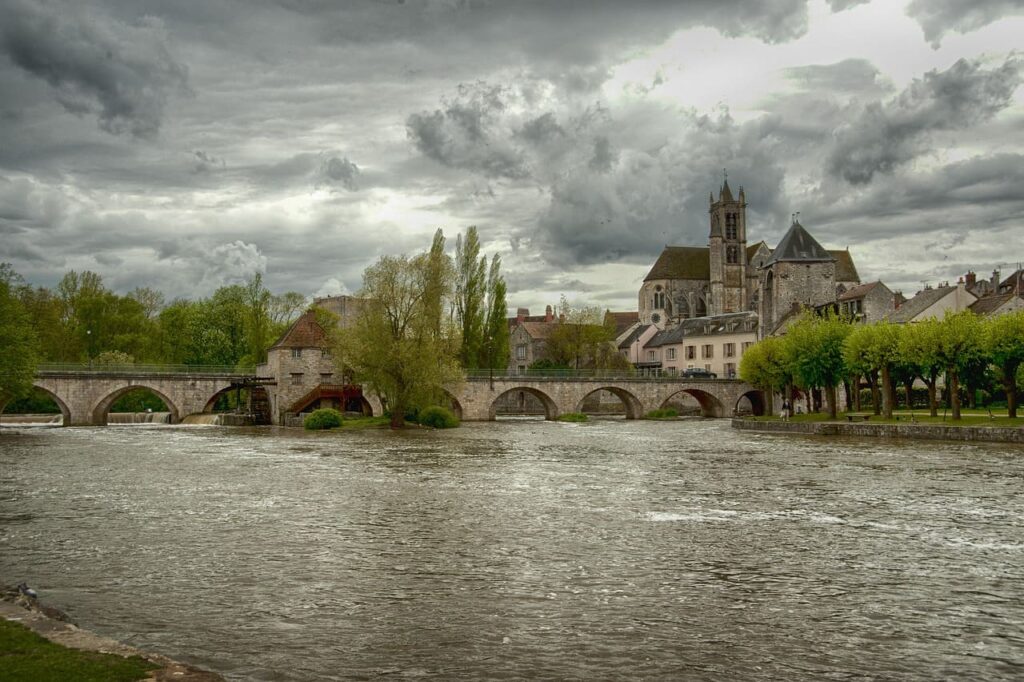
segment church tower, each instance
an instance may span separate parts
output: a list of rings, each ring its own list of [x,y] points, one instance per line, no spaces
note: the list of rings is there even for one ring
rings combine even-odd
[[[733,197],[726,174],[717,202],[712,194],[709,198],[710,231],[709,238],[709,294],[708,315],[715,315],[747,310],[746,270],[747,266],[746,245],[745,195],[742,186],[737,199]]]

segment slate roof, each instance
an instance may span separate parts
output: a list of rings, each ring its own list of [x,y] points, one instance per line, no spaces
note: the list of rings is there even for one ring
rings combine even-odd
[[[1019,269],[1013,273],[1001,282],[997,290],[1000,293],[1009,293],[1015,290],[1018,292],[1024,292],[1024,269]]]
[[[271,350],[279,348],[323,348],[327,346],[327,335],[317,320],[314,312],[310,310],[301,315],[281,336],[270,348]]]
[[[917,295],[901,304],[899,308],[892,311],[886,316],[887,320],[897,323],[906,323],[926,310],[947,295],[956,290],[956,286],[944,286],[920,291]]]
[[[710,280],[709,247],[666,246],[644,280],[673,279]]]
[[[662,330],[654,334],[645,344],[645,348],[653,348],[671,344],[678,344],[682,342],[684,335],[684,328],[681,326],[675,328]]]
[[[835,278],[836,282],[859,282],[860,278],[855,266],[851,255],[848,250],[829,250],[828,252],[836,261],[836,265]]]
[[[609,315],[615,326],[616,337],[639,320],[639,313],[634,311],[632,312],[620,312],[606,311],[606,320]]]
[[[995,294],[981,297],[968,308],[977,315],[983,316],[991,314],[1013,299],[1017,294],[1012,291],[1004,294]]]
[[[821,246],[799,222],[795,222],[783,237],[766,263],[766,265],[782,261],[808,261],[817,262],[837,260],[832,254]]]
[[[859,299],[867,295],[881,284],[880,280],[853,287],[837,297],[839,301],[845,301]],[[837,280],[842,278],[837,278]]]
[[[531,338],[541,340],[549,338],[551,334],[558,325],[556,322],[538,322],[528,321],[520,324]]]
[[[641,337],[652,325],[640,325],[630,333],[618,346],[619,349],[627,349]]]
[[[744,331],[744,323],[751,323],[750,331],[755,330],[758,317],[757,313],[752,311],[745,311],[741,312],[729,313],[713,316],[690,318],[682,321],[679,326],[685,336],[703,336]]]

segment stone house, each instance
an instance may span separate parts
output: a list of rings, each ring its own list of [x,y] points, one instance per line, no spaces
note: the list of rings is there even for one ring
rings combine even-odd
[[[757,341],[758,321],[757,314],[749,311],[685,320],[674,328],[658,331],[643,347],[643,364],[637,366],[660,370],[665,373],[676,374],[685,370],[699,368],[712,372],[720,378],[736,378],[742,353]]]
[[[852,287],[838,295],[837,308],[840,314],[851,318],[858,322],[867,324],[883,320],[896,308],[896,295],[885,285],[880,280]]]
[[[967,309],[978,300],[977,296],[968,291],[964,281],[960,281],[957,285],[953,286],[946,284],[933,288],[929,286],[919,292],[912,298],[902,303],[884,318],[892,322],[901,324],[917,322],[931,318],[941,319],[948,312],[959,312]]]
[[[524,373],[536,361],[548,358],[547,340],[556,327],[558,323],[553,321],[543,322],[528,322],[524,321],[515,325],[510,332],[510,357],[508,369],[508,373]]]
[[[980,316],[996,316],[1024,310],[1024,294],[1019,294],[1013,291],[1002,294],[993,294],[982,297],[969,306],[969,309]]]
[[[361,310],[367,299],[360,298],[347,295],[339,295],[314,299],[313,305],[328,311],[337,316],[339,328],[345,328],[350,327]]]
[[[655,324],[637,324],[625,334],[616,339],[619,353],[635,367],[640,367],[645,360],[646,355],[644,348],[651,338],[661,330]]]

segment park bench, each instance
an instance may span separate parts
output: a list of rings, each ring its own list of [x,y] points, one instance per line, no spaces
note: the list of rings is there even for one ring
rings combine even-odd
[[[859,420],[864,421],[868,421],[872,415],[868,413],[849,413],[845,415],[849,422],[854,422]]]

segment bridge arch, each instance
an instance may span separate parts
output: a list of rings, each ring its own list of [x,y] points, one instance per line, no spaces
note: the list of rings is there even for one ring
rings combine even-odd
[[[670,402],[672,398],[682,393],[687,394],[696,399],[700,406],[701,410],[701,416],[706,417],[723,417],[725,414],[725,409],[722,403],[717,397],[706,391],[695,388],[684,388],[674,391],[662,400],[659,407],[664,407]]]
[[[459,420],[463,420],[463,407],[455,394],[447,389],[442,388],[442,396],[447,400],[452,411]]]
[[[163,392],[146,383],[132,383],[120,387],[110,392],[96,403],[91,412],[93,425],[106,425],[109,411],[112,404],[123,395],[132,391],[142,389],[150,391],[164,402],[170,413],[170,423],[179,423],[182,417],[181,410],[175,402]]]
[[[34,390],[40,391],[46,394],[57,405],[61,412],[62,418],[61,426],[68,426],[71,422],[71,416],[70,409],[62,398],[55,392],[38,382],[33,382],[32,386]],[[11,401],[0,402],[0,415],[3,415],[4,411]]]
[[[544,407],[546,420],[556,420],[560,413],[559,409],[555,401],[546,393],[536,388],[528,386],[514,386],[504,391],[492,400],[489,407],[488,419],[492,421],[496,420],[496,415],[497,405],[502,398],[509,394],[517,392],[521,392],[529,394],[537,398]]]
[[[626,419],[640,419],[643,415],[643,407],[641,401],[629,391],[621,387],[612,385],[604,385],[585,393],[577,404],[575,410],[577,412],[583,412],[584,401],[593,394],[603,390],[611,393],[621,400],[625,407],[625,411]]]
[[[739,396],[734,406],[734,414],[739,414],[741,410],[741,402],[746,398],[750,405],[750,411],[753,416],[764,416],[767,411],[766,399],[763,391],[755,389],[746,392]]]

